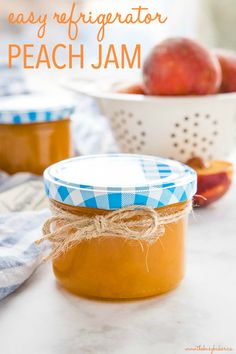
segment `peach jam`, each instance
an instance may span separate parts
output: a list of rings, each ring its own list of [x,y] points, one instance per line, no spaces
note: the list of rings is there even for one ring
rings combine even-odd
[[[29,172],[37,174],[42,174],[45,169],[50,165],[61,160],[71,157],[70,119],[74,109],[72,102],[56,96],[41,94],[29,94],[23,95],[0,98],[0,169],[5,171],[11,174],[19,172]]]
[[[151,156],[119,154],[97,155],[69,159],[50,166],[45,172],[44,176],[46,192],[50,200],[52,212],[61,211],[63,217],[53,225],[54,230],[60,232],[60,239],[69,240],[73,232],[86,236],[68,243],[63,252],[53,258],[53,269],[58,282],[69,291],[81,296],[110,299],[132,299],[152,296],[166,292],[176,287],[184,276],[185,240],[187,221],[192,198],[196,191],[196,174],[191,168],[175,161]],[[104,226],[103,232],[94,233],[94,222],[108,217],[110,222],[114,216],[118,214],[115,218],[120,232],[109,223]],[[82,230],[83,226],[76,228],[76,222],[65,230],[65,215],[73,216],[73,221],[86,219],[89,225],[88,229]],[[152,218],[157,216],[158,223],[150,240],[148,235],[146,213],[151,211]],[[135,212],[127,218],[136,232],[133,236],[123,218],[128,208]],[[144,211],[144,216],[134,214],[139,210]],[[56,238],[54,242],[58,245],[60,240]],[[139,229],[141,219],[143,226]]]

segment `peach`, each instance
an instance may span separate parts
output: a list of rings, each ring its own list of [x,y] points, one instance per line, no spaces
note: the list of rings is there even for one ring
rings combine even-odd
[[[187,38],[171,38],[173,39],[168,39],[155,46],[144,62],[143,70],[144,90],[147,95],[167,95],[171,96],[182,95],[201,95],[214,94],[218,91],[221,84],[221,70],[220,65],[214,53],[212,53],[195,41]]]
[[[137,84],[133,84],[128,86],[124,86],[120,88],[116,91],[117,93],[134,94],[142,94],[143,96],[144,92],[144,91],[141,83],[135,83]]]
[[[207,166],[202,159],[196,157],[191,159],[186,162],[191,167],[196,170],[198,178],[198,186],[196,195],[194,197],[194,202],[195,206],[205,207],[219,199],[227,192],[232,182],[233,172],[233,167],[231,163],[224,161],[210,161]]]
[[[222,51],[216,51],[216,54],[220,63],[222,71],[222,82],[220,90],[222,92],[236,92],[236,53],[232,51],[220,50]]]

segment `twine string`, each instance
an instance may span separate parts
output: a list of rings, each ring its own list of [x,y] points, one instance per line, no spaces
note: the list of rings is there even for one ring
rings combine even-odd
[[[126,239],[141,240],[146,241],[150,243],[154,242],[164,235],[165,231],[165,225],[176,222],[181,219],[192,210],[192,203],[190,202],[181,206],[174,206],[167,209],[166,212],[158,213],[155,209],[145,206],[129,206],[113,211],[108,212],[103,215],[98,215],[92,216],[81,213],[80,215],[63,210],[60,206],[56,205],[51,202],[50,206],[53,216],[46,221],[43,227],[43,237],[35,242],[39,244],[46,240],[52,242],[52,251],[46,259],[55,259],[77,243],[86,240],[97,238],[102,236],[107,237],[122,237]]]

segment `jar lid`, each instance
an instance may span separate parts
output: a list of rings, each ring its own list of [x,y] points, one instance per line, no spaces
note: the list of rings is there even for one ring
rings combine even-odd
[[[0,124],[23,124],[28,123],[47,122],[61,120],[69,117],[74,113],[75,109],[75,103],[67,96],[61,94],[57,95],[48,95],[40,93],[32,93],[30,94],[9,96],[0,98]]]
[[[69,205],[76,206],[112,210],[119,209],[123,207],[134,205],[145,205],[154,208],[158,208],[169,205],[190,200],[196,192],[197,186],[197,179],[195,171],[189,167],[179,162],[172,160],[151,156],[123,154],[111,154],[109,155],[94,155],[74,158],[62,161],[51,166],[45,170],[44,177],[46,192],[50,199]]]

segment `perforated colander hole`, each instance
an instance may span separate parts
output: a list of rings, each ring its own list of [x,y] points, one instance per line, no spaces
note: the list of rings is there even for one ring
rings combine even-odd
[[[177,154],[181,155],[181,159],[187,158],[193,156],[202,156],[208,160],[208,155],[213,153],[213,148],[215,144],[216,136],[220,134],[219,127],[219,119],[210,115],[209,113],[201,113],[197,111],[192,115],[188,113],[182,117],[182,120],[174,122],[173,129],[169,136],[172,140],[172,149],[177,149]]]
[[[138,120],[140,121],[137,121],[137,125],[142,125],[142,121]]]
[[[124,110],[120,110],[120,114],[123,115],[125,114]]]
[[[140,141],[140,143],[143,147],[145,145],[145,141]]]
[[[126,124],[126,119],[124,117],[122,120],[123,125],[124,124]]]
[[[128,116],[130,118],[134,117],[133,116],[133,113],[129,113]]]
[[[142,131],[141,134],[141,136],[145,137],[146,136],[146,132]]]
[[[124,135],[119,135],[116,137],[120,140],[123,140],[124,139]]]
[[[133,135],[132,138],[135,142],[137,140],[137,136],[135,135]]]

